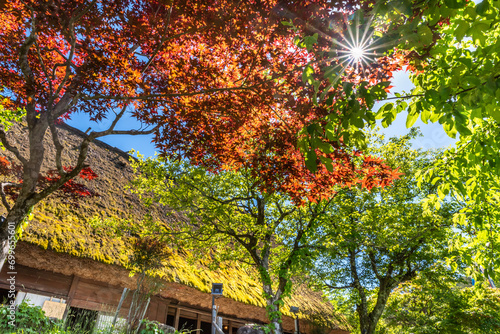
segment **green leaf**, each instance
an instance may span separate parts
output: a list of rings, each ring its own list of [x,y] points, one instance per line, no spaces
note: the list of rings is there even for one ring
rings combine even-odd
[[[346,96],[350,96],[352,93],[353,89],[353,83],[349,82],[345,82],[341,84],[343,85],[344,92]]]
[[[323,161],[324,164],[326,168],[329,172],[333,172],[333,166],[332,159],[328,158],[325,158]]]
[[[364,122],[362,118],[356,117],[352,119],[351,120],[352,124],[356,126],[356,127],[360,129],[364,127]]]
[[[497,109],[492,109],[489,113],[489,114],[496,122],[500,123],[500,111]]]
[[[410,105],[410,106],[406,122],[406,127],[408,128],[412,127],[418,118],[419,114],[417,111],[416,107],[416,103],[414,103]]]
[[[420,115],[421,119],[423,123],[428,124],[428,120],[429,120],[431,114],[429,110],[427,109],[423,109]]]
[[[466,0],[445,0],[445,2],[446,6],[453,9],[457,9],[465,7],[465,6],[467,2]]]
[[[463,39],[470,26],[467,22],[463,21],[458,25],[458,26],[455,31],[454,34],[456,38],[459,42]]]
[[[306,166],[311,172],[315,173],[317,170],[317,156],[315,151],[313,150],[306,152],[305,162]]]
[[[426,25],[420,25],[417,30],[417,35],[418,33],[421,42],[425,45],[429,45],[432,43],[433,39],[433,34],[430,28]]]
[[[329,144],[322,141],[321,141],[317,143],[317,147],[323,152],[327,154],[332,153],[334,151],[332,145]]]
[[[313,45],[317,42],[318,34],[318,33],[313,34],[315,35],[309,36],[304,37],[304,43],[307,50],[307,51],[311,51],[313,47]]]
[[[392,103],[387,103],[381,107],[377,112],[376,119],[380,119],[385,117],[387,113],[391,112],[391,114],[394,107],[394,104]]]
[[[328,122],[325,127],[325,131],[327,139],[332,140],[332,141],[337,139],[336,136],[334,125],[334,123],[332,122]]]
[[[490,77],[487,81],[485,85],[485,91],[489,94],[493,96],[497,95],[496,94],[497,86],[497,84],[494,78],[492,77]]]
[[[303,71],[302,77],[302,81],[305,83],[311,83],[312,74],[314,73],[314,70],[312,66],[307,64]]]
[[[490,5],[489,2],[489,0],[483,0],[483,1],[477,4],[476,7],[476,11],[478,15],[484,16],[488,10]]]
[[[456,138],[457,130],[453,121],[446,121],[448,122],[444,123],[443,127],[448,136],[452,138]]]
[[[468,30],[472,30],[472,37],[475,44],[478,45],[484,46],[485,45],[486,37],[487,37],[484,32],[486,31],[490,28],[490,24],[480,22],[475,24]]]

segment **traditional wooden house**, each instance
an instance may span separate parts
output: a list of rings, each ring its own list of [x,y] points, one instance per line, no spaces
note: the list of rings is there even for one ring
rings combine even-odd
[[[87,162],[100,177],[89,182],[87,186],[97,191],[101,196],[80,199],[76,205],[64,197],[49,198],[34,209],[30,223],[25,229],[16,249],[15,275],[5,266],[0,275],[0,298],[7,295],[11,281],[6,280],[14,275],[18,301],[29,299],[33,304],[44,305],[48,299],[65,304],[64,308],[74,313],[87,309],[98,322],[106,320],[116,309],[124,288],[135,289],[137,279],[129,274],[127,248],[123,240],[105,232],[100,226],[95,224],[95,219],[142,219],[147,210],[140,205],[137,198],[127,191],[126,187],[133,174],[127,154],[102,142],[96,142],[90,146]],[[213,282],[224,283],[224,296],[218,299],[219,313],[223,318],[223,329],[228,334],[235,333],[236,329],[246,323],[266,323],[266,314],[260,285],[252,272],[237,265],[212,271],[200,265],[188,264],[181,256],[171,255],[161,273],[163,287],[151,300],[145,317],[178,328],[202,329],[204,333],[210,332],[211,302],[210,287]],[[293,314],[289,312],[289,306],[299,306],[300,331],[304,333],[348,333],[349,326],[342,315],[336,313],[332,305],[322,299],[321,295],[300,286],[283,308],[283,328],[286,333],[294,332]],[[62,124],[61,131],[64,142],[70,147],[77,147],[84,133]],[[166,215],[167,208],[158,207],[152,214],[167,223],[178,218],[176,214]],[[72,159],[76,159],[76,150],[67,150],[65,160],[65,165],[71,165]],[[130,295],[121,308],[120,316],[126,316],[130,302]],[[24,129],[18,129],[19,137],[10,139],[20,147]],[[54,148],[47,144],[48,157],[54,157]],[[313,319],[320,319],[325,327],[319,327]]]

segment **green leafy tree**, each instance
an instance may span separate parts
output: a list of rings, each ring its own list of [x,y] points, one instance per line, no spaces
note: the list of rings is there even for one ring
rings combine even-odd
[[[455,223],[463,232],[449,244],[469,266],[469,273],[477,276],[482,271],[486,277],[494,277],[500,266],[500,235],[497,231],[500,214],[497,203],[500,199],[500,164],[497,156],[500,146],[500,113],[499,109],[500,89],[500,0],[487,0],[476,2],[463,0],[393,1],[376,1],[373,6],[361,7],[346,24],[348,30],[360,29],[366,43],[359,48],[365,53],[365,59],[372,58],[370,66],[375,63],[368,51],[375,50],[379,55],[400,55],[399,69],[406,68],[415,87],[408,92],[389,97],[382,87],[388,87],[389,82],[383,82],[371,87],[370,82],[361,80],[356,84],[346,81],[352,71],[359,74],[354,63],[344,65],[342,72],[336,63],[325,67],[321,71],[335,86],[344,85],[344,96],[330,98],[331,113],[321,122],[304,130],[303,150],[308,151],[317,147],[329,147],[328,143],[339,141],[361,147],[367,144],[361,129],[366,126],[375,126],[375,118],[379,119],[384,127],[389,127],[399,114],[407,112],[406,127],[410,127],[420,118],[425,124],[439,122],[450,137],[459,139],[454,147],[437,160],[435,166],[419,176],[425,182],[433,182],[438,188],[437,193],[429,198],[429,205],[439,206],[444,199],[452,198],[464,208],[455,216]],[[338,46],[352,41],[352,35],[345,34],[345,39],[333,43],[332,52],[347,52]],[[384,105],[377,110],[373,110],[374,100],[385,101]],[[333,90],[325,89],[321,96],[327,98],[332,94]],[[455,258],[450,258],[450,266],[455,262]]]
[[[430,270],[422,273],[415,279],[400,286],[390,297],[385,314],[381,322],[382,332],[393,334],[404,334],[408,333],[419,334],[479,334],[498,333],[500,329],[500,293],[497,289],[493,289],[482,284],[471,286],[469,281],[451,271],[441,263],[437,265]]]
[[[427,182],[432,181],[438,185],[437,198],[432,198],[435,205],[449,195],[464,208],[455,218],[456,225],[464,231],[450,245],[460,253],[459,257],[470,265],[468,273],[477,276],[483,271],[486,277],[495,278],[495,271],[500,270],[500,235],[497,231],[500,214],[498,203],[500,199],[500,162],[498,156],[500,145],[500,1],[485,0],[477,4],[473,2],[445,1],[448,6],[454,7],[454,15],[440,25],[434,34],[433,43],[425,49],[421,46],[409,44],[399,44],[412,52],[411,64],[414,70],[411,75],[415,88],[407,94],[395,98],[395,103],[388,104],[379,111],[379,117],[385,118],[408,106],[407,126],[411,126],[419,117],[424,123],[439,122],[450,137],[460,136],[455,148],[450,149],[436,162],[435,167],[420,176]],[[422,19],[428,21],[439,15],[441,8],[428,8]],[[450,265],[456,262],[456,258],[450,258]]]
[[[147,204],[157,202],[167,206],[184,215],[177,226],[172,226],[171,233],[181,248],[188,251],[194,257],[209,257],[208,261],[215,267],[220,263],[228,261],[250,266],[256,269],[261,282],[270,324],[270,330],[276,333],[282,333],[280,308],[283,302],[283,298],[290,294],[292,286],[291,277],[312,260],[314,253],[308,246],[311,236],[330,202],[310,203],[299,207],[291,201],[290,197],[275,192],[271,193],[259,190],[258,184],[249,171],[241,170],[237,172],[228,170],[217,173],[211,173],[200,167],[194,167],[186,163],[166,160],[161,158],[149,159],[134,162],[134,167],[142,172],[133,182],[132,191],[138,193]]]
[[[385,144],[369,148],[374,154],[382,156],[388,164],[398,165],[402,175],[392,186],[365,191],[354,187],[340,191],[329,210],[327,219],[317,233],[318,241],[326,250],[315,264],[315,275],[325,289],[330,290],[330,296],[349,294],[348,302],[355,302],[355,309],[360,332],[364,334],[374,333],[392,291],[400,284],[411,280],[421,271],[431,266],[443,253],[445,243],[450,233],[452,209],[449,205],[444,205],[442,209],[426,212],[423,202],[426,196],[435,192],[435,188],[431,183],[422,184],[420,189],[414,176],[418,170],[428,167],[435,157],[435,153],[411,149],[410,139],[416,135],[416,129],[407,136],[391,139]]]

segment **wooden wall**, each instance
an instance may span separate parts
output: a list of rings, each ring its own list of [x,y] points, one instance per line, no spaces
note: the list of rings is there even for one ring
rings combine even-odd
[[[65,299],[70,307],[74,307],[105,312],[114,313],[122,295],[123,289],[103,282],[93,281],[75,276],[67,276],[52,272],[16,265],[16,290]],[[201,322],[211,323],[211,315],[210,310],[196,309],[176,301],[155,296],[151,298],[146,316],[149,320],[153,320],[163,323],[167,323],[167,318],[169,314],[173,320],[171,324],[178,329],[182,318],[195,320],[197,328],[201,328]],[[230,318],[224,318],[223,324],[228,328],[228,333],[235,332],[237,328],[245,324],[245,320]],[[120,316],[127,317],[133,293],[129,292],[120,311]],[[9,286],[7,280],[10,276],[5,269],[0,274],[0,288],[8,290]]]
[[[16,291],[28,292],[67,300],[69,306],[114,314],[123,292],[123,288],[111,285],[106,283],[83,278],[76,276],[67,276],[49,271],[41,270],[16,264]],[[182,326],[182,319],[189,319],[199,329],[211,322],[211,316],[210,309],[200,309],[176,300],[153,296],[151,300],[146,314],[146,318],[171,325],[178,329]],[[232,318],[222,314],[225,334],[235,334],[237,329],[248,322],[242,319]],[[10,276],[7,272],[7,265],[0,274],[0,289],[9,290],[9,284],[7,280]],[[120,312],[120,317],[127,317],[132,297],[132,292],[130,292],[124,302]],[[312,328],[301,320],[301,329],[305,332],[311,332]],[[330,334],[349,334],[346,330],[335,329],[330,331]]]

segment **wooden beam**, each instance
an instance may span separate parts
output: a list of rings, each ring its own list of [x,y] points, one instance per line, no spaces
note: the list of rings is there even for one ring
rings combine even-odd
[[[192,308],[188,306],[186,306],[182,305],[184,306],[177,306],[177,308],[191,312],[199,313],[200,314],[209,316],[211,319],[211,312],[198,309],[199,308]],[[248,320],[246,320],[242,318],[237,318],[229,316],[224,315],[224,313],[220,312],[219,316],[223,317],[226,320],[232,320],[243,324],[248,323]]]
[[[181,310],[178,306],[176,309],[174,323],[174,328],[177,330],[179,330],[179,324],[180,312]]]

